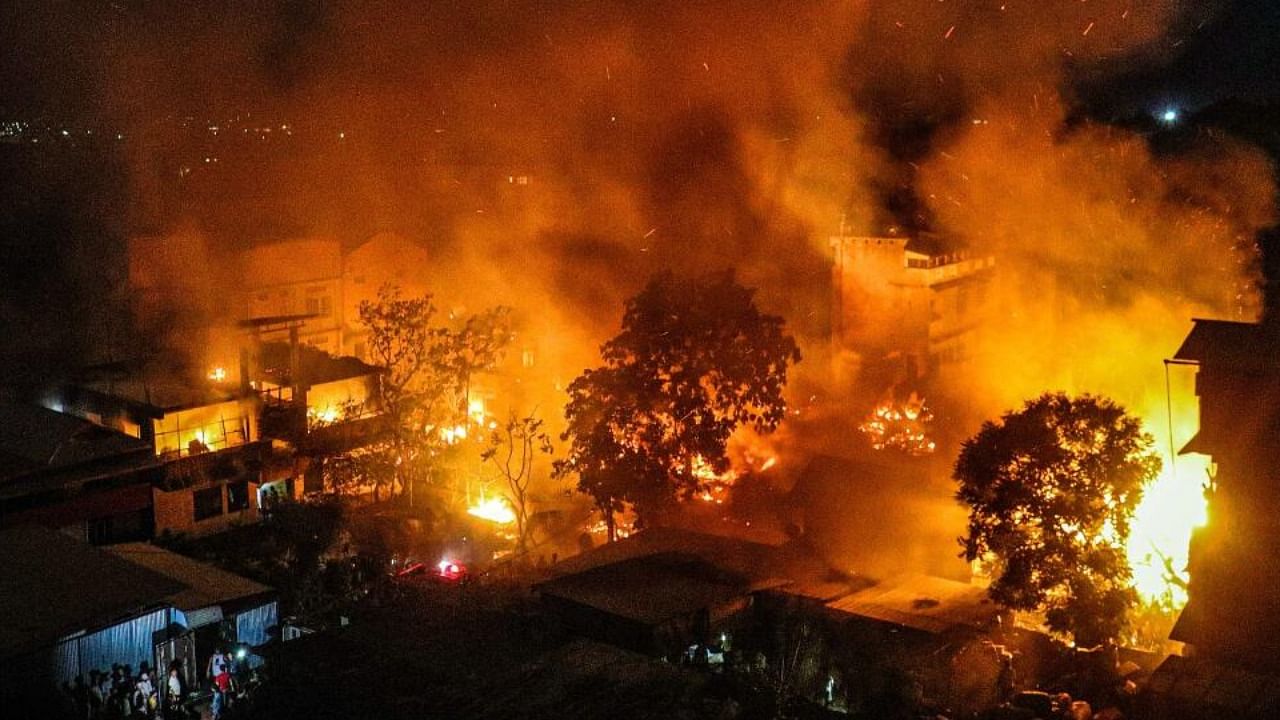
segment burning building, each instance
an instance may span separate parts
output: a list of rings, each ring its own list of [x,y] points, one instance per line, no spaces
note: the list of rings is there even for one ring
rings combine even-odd
[[[987,311],[989,285],[994,273],[995,257],[975,252],[953,240],[922,232],[914,236],[865,237],[838,235],[829,240],[833,251],[833,282],[832,337],[838,356],[849,351],[866,360],[895,359],[901,361],[900,370],[907,380],[922,377],[965,362],[979,350],[981,325]]]
[[[1189,557],[1189,600],[1171,635],[1174,639],[1188,643],[1197,658],[1230,665],[1249,666],[1274,674],[1280,671],[1280,521],[1272,510],[1280,477],[1275,458],[1280,455],[1280,363],[1275,352],[1280,343],[1273,326],[1261,324],[1196,319],[1194,327],[1172,359],[1197,367],[1196,388],[1200,406],[1200,431],[1180,452],[1205,454],[1213,459],[1207,489],[1209,522],[1193,536]]]

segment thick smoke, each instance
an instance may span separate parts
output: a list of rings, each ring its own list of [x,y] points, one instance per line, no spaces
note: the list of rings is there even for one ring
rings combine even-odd
[[[1161,382],[1159,359],[1172,350],[1193,314],[1251,318],[1257,307],[1253,236],[1273,219],[1271,168],[1252,151],[1215,137],[1176,157],[1154,155],[1142,137],[1076,117],[1076,89],[1120,70],[1172,58],[1185,35],[1212,15],[1217,3],[1050,0],[972,0],[649,2],[513,0],[325,3],[298,1],[275,4],[241,1],[195,9],[176,3],[118,2],[52,10],[42,2],[5,14],[16,56],[57,57],[55,78],[24,61],[8,63],[46,98],[65,98],[126,128],[135,165],[131,187],[146,196],[174,163],[164,130],[188,115],[196,127],[238,116],[242,125],[292,123],[295,150],[281,152],[282,140],[219,142],[226,170],[198,168],[182,197],[153,218],[161,231],[194,222],[224,254],[276,236],[329,233],[353,244],[381,230],[396,229],[430,249],[435,290],[445,305],[513,304],[556,351],[560,382],[593,361],[595,346],[613,332],[625,298],[654,270],[735,267],[769,310],[784,314],[809,350],[827,341],[828,238],[840,225],[871,235],[896,224],[954,235],[999,258],[998,305],[977,376],[962,389],[976,415],[988,415],[1048,388],[1108,392],[1152,418]],[[67,30],[61,55],[39,44]]]

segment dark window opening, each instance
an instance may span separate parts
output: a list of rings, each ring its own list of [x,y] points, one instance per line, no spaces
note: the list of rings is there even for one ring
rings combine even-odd
[[[199,521],[223,515],[222,492],[221,486],[194,491],[194,520]]]
[[[247,481],[241,481],[227,484],[227,512],[237,512],[249,509],[250,505],[249,487]]]

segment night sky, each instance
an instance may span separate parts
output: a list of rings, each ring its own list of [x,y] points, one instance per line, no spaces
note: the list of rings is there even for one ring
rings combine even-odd
[[[968,218],[939,219],[941,205],[920,190],[920,167],[934,166],[933,182],[945,184],[945,146],[976,121],[1033,129],[1082,114],[1109,124],[1178,108],[1195,123],[1194,111],[1229,98],[1267,105],[1280,97],[1280,5],[1260,0],[1215,3],[1029,2],[902,0],[840,3],[733,0],[711,12],[676,2],[371,2],[334,5],[308,0],[267,3],[238,0],[201,6],[143,0],[55,3],[19,0],[0,6],[0,119],[99,132],[46,151],[47,145],[0,145],[0,167],[8,181],[0,200],[0,238],[6,257],[0,282],[0,318],[62,349],[80,326],[103,327],[119,308],[126,238],[192,220],[228,247],[306,233],[344,233],[357,239],[391,227],[421,239],[433,254],[484,275],[489,267],[537,268],[547,297],[562,298],[580,315],[604,323],[638,277],[663,268],[737,266],[773,306],[820,335],[826,259],[813,242],[848,217],[875,233],[893,225],[983,234]],[[290,151],[264,150],[239,164],[234,150],[187,136],[235,115],[243,125],[294,123],[300,139]],[[164,193],[180,188],[182,202],[160,215],[139,210],[157,177]],[[1112,303],[1117,278],[1070,257],[1061,273],[1095,273],[1098,296]],[[525,197],[513,200],[485,183],[527,172],[537,179]],[[180,183],[176,175],[215,156],[221,164]],[[1141,169],[1134,183],[1160,181],[1163,170]],[[175,141],[175,123],[189,116],[194,125]],[[1151,291],[1195,296],[1153,281]],[[1259,220],[1230,220],[1252,233]],[[537,241],[513,250],[513,236]]]
[[[274,4],[230,2],[200,8],[146,0],[56,3],[16,0],[0,9],[0,72],[0,114],[17,118],[46,113],[67,120],[96,114],[115,69],[102,61],[128,53],[132,42],[165,44],[155,54],[190,65],[180,71],[195,80],[190,87],[221,86],[228,95],[235,95],[237,77],[221,65],[247,59],[271,76],[269,90],[286,91],[309,73],[326,71],[313,54],[312,43],[332,31],[330,10],[311,0],[288,0]],[[1108,78],[1086,82],[1080,92],[1105,111],[1124,112],[1175,105],[1195,108],[1229,97],[1268,103],[1280,95],[1280,4],[1263,0],[1181,3],[1199,8],[1161,40],[1160,54],[1128,69],[1108,68]],[[220,32],[240,30],[252,41],[249,58],[218,58],[214,52]],[[242,85],[245,103],[263,102],[260,88]],[[180,105],[199,102],[197,97],[170,96],[175,111],[197,109]],[[174,67],[156,67],[158,74],[173,73]],[[377,13],[378,3],[371,3],[370,12]]]

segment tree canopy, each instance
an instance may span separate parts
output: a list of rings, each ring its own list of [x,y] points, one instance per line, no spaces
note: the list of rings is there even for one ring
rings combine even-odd
[[[1089,647],[1114,641],[1125,627],[1127,610],[1138,600],[1125,550],[1130,520],[1146,485],[1160,470],[1161,462],[1139,420],[1109,399],[1088,395],[1074,397],[1052,392],[1027,402],[1023,408],[984,424],[976,435],[964,443],[953,473],[960,486],[956,497],[970,509],[967,537],[962,539],[966,559],[990,561],[994,573],[990,592],[994,600],[1012,609],[1044,612],[1049,629],[1072,637],[1078,646]]]
[[[431,468],[433,459],[447,442],[438,430],[465,421],[468,390],[473,373],[490,371],[498,364],[511,337],[508,308],[498,306],[464,319],[454,327],[434,324],[436,309],[431,294],[407,298],[393,284],[380,287],[376,301],[361,301],[359,308],[360,321],[368,333],[367,342],[371,361],[384,369],[378,384],[378,404],[387,421],[386,437],[344,457],[331,460],[333,478],[354,486],[370,486],[407,494],[412,504],[412,487]]]
[[[570,385],[563,439],[571,441],[565,458],[557,463],[557,474],[576,474],[580,489],[592,496],[609,521],[624,502],[633,504],[642,519],[664,513],[678,498],[696,493],[702,485],[699,467],[719,474],[728,470],[727,441],[736,428],[748,424],[763,432],[773,431],[785,416],[784,389],[789,368],[801,356],[781,317],[761,313],[754,301],[754,291],[738,284],[730,271],[687,281],[666,272],[655,277],[626,304],[620,333],[600,348],[604,366],[586,371]]]

